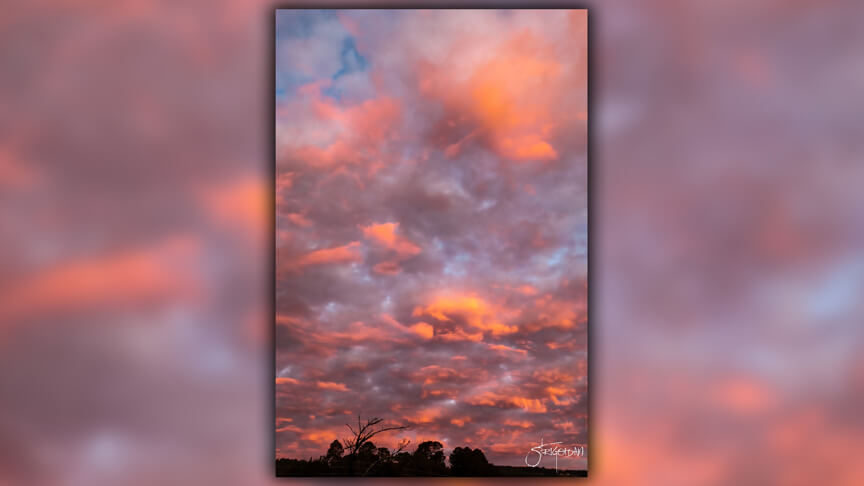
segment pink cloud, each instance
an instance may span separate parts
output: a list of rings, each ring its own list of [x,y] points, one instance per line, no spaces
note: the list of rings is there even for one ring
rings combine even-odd
[[[361,243],[356,241],[348,244],[336,247],[317,250],[308,253],[302,256],[294,262],[286,262],[285,265],[289,267],[299,267],[319,265],[353,263],[362,261],[362,255],[359,250]]]
[[[397,233],[399,225],[399,222],[389,222],[369,225],[361,228],[365,237],[374,241],[378,244],[397,253],[401,257],[409,257],[417,254],[422,251],[420,247],[405,237]]]

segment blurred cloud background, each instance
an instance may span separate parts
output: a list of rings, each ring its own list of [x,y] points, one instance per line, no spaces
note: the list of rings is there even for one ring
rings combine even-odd
[[[270,89],[273,5],[261,2],[36,1],[5,3],[0,22],[0,366],[0,484],[272,484],[272,356],[270,351],[272,112]],[[864,419],[859,412],[864,390],[860,296],[864,287],[864,205],[861,122],[864,76],[860,2],[781,1],[704,3],[618,1],[589,6],[593,61],[592,131],[591,484],[863,484]]]

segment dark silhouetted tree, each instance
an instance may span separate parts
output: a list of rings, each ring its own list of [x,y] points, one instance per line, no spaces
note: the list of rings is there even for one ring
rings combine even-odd
[[[360,475],[366,475],[366,471],[370,470],[373,465],[377,463],[377,458],[378,450],[372,441],[368,442],[365,442],[354,455],[352,463],[353,470],[353,474]]]
[[[385,447],[380,447],[382,448],[378,448],[378,457],[382,459],[383,460],[389,460],[391,456],[390,451]]]
[[[481,449],[472,449],[469,447],[456,447],[450,454],[449,459],[452,476],[484,476],[491,474],[492,468]]]
[[[395,465],[395,469],[399,472],[400,475],[407,476],[411,476],[416,475],[416,470],[414,462],[414,457],[411,453],[403,451],[401,452],[392,454],[392,458]]]
[[[344,439],[347,465],[350,474],[367,475],[375,465],[379,463],[377,459],[377,450],[371,442],[372,438],[384,432],[396,430],[403,430],[409,428],[406,426],[387,426],[382,424],[383,419],[376,417],[367,420],[365,424],[362,423],[360,415],[358,415],[357,429],[353,428],[350,424],[346,424],[352,434],[351,438]]]
[[[338,440],[334,440],[330,445],[326,455],[329,463],[335,460],[339,460],[343,457],[344,449],[342,445]]]
[[[345,447],[349,454],[354,454],[367,442],[377,435],[387,431],[398,430],[403,430],[409,428],[406,426],[388,426],[380,425],[383,421],[383,419],[375,417],[367,420],[366,425],[361,425],[361,418],[358,414],[358,421],[356,430],[349,424],[346,425],[352,433],[352,437],[344,439]]]
[[[334,474],[345,473],[345,462],[343,458],[344,449],[342,445],[338,440],[334,440],[330,445],[326,455],[323,459],[328,466],[329,470]]]
[[[396,449],[392,453],[385,447],[378,448],[374,453],[374,459],[366,468],[361,475],[365,476],[369,475],[374,471],[378,473],[392,474],[397,471],[394,459],[408,444],[410,440],[406,438],[401,441]],[[361,457],[363,451],[367,449],[367,445],[371,445],[371,442],[361,448]],[[370,448],[374,448],[373,444]],[[369,450],[370,454],[373,451]]]
[[[418,473],[426,475],[445,475],[447,472],[442,444],[437,441],[427,441],[418,445],[413,455],[415,465],[417,469]]]

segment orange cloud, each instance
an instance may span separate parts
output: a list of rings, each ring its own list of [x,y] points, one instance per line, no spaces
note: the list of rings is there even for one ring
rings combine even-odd
[[[323,357],[335,352],[334,350],[356,343],[361,343],[373,340],[379,342],[408,343],[392,333],[382,333],[381,329],[368,325],[361,321],[351,322],[344,331],[331,330],[325,333],[319,332],[318,324],[301,319],[277,314],[276,319],[277,324],[286,326],[309,347],[315,349],[316,354]],[[410,332],[406,328],[400,327],[404,332]]]
[[[523,453],[525,449],[524,442],[516,443],[509,443],[499,442],[494,444],[489,447],[490,450],[499,454],[506,454],[519,455]]]
[[[523,397],[511,397],[508,401],[512,404],[524,409],[525,410],[532,413],[544,413],[548,410],[545,405],[541,400]]]
[[[478,342],[483,340],[483,332],[469,333],[459,328],[451,329],[442,328],[437,330],[433,325],[426,322],[419,322],[410,326],[407,326],[398,321],[388,314],[381,314],[381,320],[403,332],[417,335],[425,339],[439,339],[443,341],[471,341]],[[457,356],[452,359],[458,359],[461,357]],[[466,359],[463,355],[460,359]]]
[[[418,335],[426,339],[432,339],[434,336],[434,327],[429,324],[424,322],[420,322],[410,327],[413,332]]]
[[[562,59],[560,46],[543,40],[527,31],[520,31],[492,47],[491,54],[487,61],[466,67],[473,70],[467,78],[453,76],[451,64],[421,62],[418,70],[421,74],[420,91],[440,99],[455,112],[467,117],[466,123],[478,127],[467,136],[446,142],[445,156],[452,157],[458,155],[468,140],[475,137],[504,158],[515,161],[551,161],[559,158],[558,150],[553,146],[553,140],[565,124],[579,120],[579,114],[585,111],[585,101],[572,95],[574,86],[584,85],[584,65],[580,62],[574,63],[572,58]],[[450,54],[458,59],[458,41]],[[457,130],[450,133],[457,134],[466,132]]]
[[[517,395],[500,393],[489,391],[467,398],[465,402],[474,405],[501,407],[514,407],[521,408],[530,413],[545,413],[547,408],[543,400],[534,398],[522,397]]]
[[[567,405],[574,402],[576,400],[573,396],[576,392],[572,387],[562,386],[554,386],[548,387],[545,390],[549,397],[555,405]]]
[[[579,428],[575,426],[573,422],[569,421],[563,423],[555,424],[554,428],[562,431],[568,434],[575,434],[579,432]]]
[[[460,328],[450,329],[442,329],[444,328],[438,330],[437,337],[444,341],[466,341],[479,342],[483,340],[483,332],[470,333]]]
[[[291,384],[299,384],[299,381],[295,379],[288,377],[278,377],[274,380],[276,385]]]
[[[399,222],[390,222],[388,223],[373,224],[362,228],[363,233],[366,238],[370,239],[387,248],[394,251],[402,257],[407,257],[415,255],[421,252],[421,248],[406,238],[396,233],[399,226]]]
[[[360,242],[356,241],[343,246],[313,251],[302,256],[291,266],[304,267],[302,266],[329,264],[348,263],[358,262],[362,261],[362,256],[359,250]]]
[[[424,387],[424,388],[421,394],[421,398],[433,397],[437,399],[452,398],[456,398],[458,395],[454,390],[445,388],[433,389]]]
[[[432,365],[421,368],[414,375],[414,379],[418,381],[422,380],[424,385],[435,384],[437,383],[463,379],[463,380],[467,377],[455,369],[442,367],[438,365]]]
[[[332,430],[316,430],[318,431],[309,432],[302,435],[300,439],[304,440],[323,443],[338,439],[339,437],[338,433]]]
[[[498,344],[488,344],[488,347],[493,350],[500,351],[508,352],[512,352],[523,355],[528,355],[526,350],[516,348],[509,346]]]
[[[376,264],[373,268],[376,273],[387,275],[395,275],[401,273],[401,267],[397,261],[387,261]]]
[[[544,394],[556,405],[566,405],[572,403],[576,400],[578,394],[575,384],[584,383],[587,377],[587,369],[585,363],[581,361],[576,370],[570,372],[559,369],[548,369],[535,371],[532,375],[531,381],[541,387]]]
[[[565,384],[572,383],[576,377],[574,373],[568,373],[568,372],[553,368],[553,369],[538,370],[532,373],[532,381],[539,383],[548,385]],[[585,369],[580,364],[579,371],[584,373]]]
[[[276,420],[276,432],[284,432],[288,431],[297,433],[301,433],[302,429],[297,426],[292,424],[293,418],[279,417]]]
[[[565,330],[572,329],[587,322],[587,302],[583,299],[554,299],[551,295],[547,294],[535,300],[535,307],[539,308],[537,319],[526,325],[526,330],[533,331],[545,328],[553,327]]]
[[[502,313],[502,309],[497,309],[482,299],[473,295],[455,295],[440,297],[424,308],[420,307],[414,308],[413,316],[429,316],[444,322],[452,322],[458,318],[464,319],[467,324],[483,331],[489,331],[494,335],[508,334],[518,331],[517,327],[504,324],[496,318],[496,314]]]
[[[317,387],[322,389],[340,391],[349,391],[345,384],[341,383],[330,382],[324,381],[318,381],[316,384]]]
[[[462,427],[467,423],[471,422],[471,418],[469,417],[460,417],[462,418],[457,418],[451,419],[450,423],[457,426],[458,427]]]
[[[518,421],[510,419],[506,419],[503,424],[513,427],[523,428],[524,429],[530,428],[534,425],[530,422],[526,421]]]
[[[553,350],[562,349],[572,350],[576,348],[577,344],[576,340],[571,340],[563,342],[547,342],[546,345],[549,349]]]
[[[512,159],[521,160],[549,160],[558,158],[558,153],[551,145],[536,134],[531,134],[527,135],[520,135],[513,137],[503,137],[497,141],[499,149],[507,156]]]
[[[434,328],[427,323],[421,322],[410,326],[406,326],[399,322],[389,314],[385,313],[381,315],[381,320],[390,325],[401,332],[414,335],[419,336],[425,339],[432,339],[434,336]]]
[[[417,410],[414,414],[402,416],[404,421],[417,424],[427,424],[441,417],[442,413],[441,408],[435,407],[429,407],[423,409]]]

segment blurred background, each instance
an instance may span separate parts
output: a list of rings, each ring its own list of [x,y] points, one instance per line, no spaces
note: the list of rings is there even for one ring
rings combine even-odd
[[[724,2],[622,1],[588,3],[592,43],[591,398],[591,485],[864,484],[864,414],[864,357],[858,352],[864,338],[864,165],[864,114],[863,3],[848,1],[731,1]],[[273,3],[233,1],[11,1],[0,13],[0,406],[0,485],[273,484],[272,354],[270,345],[272,116],[271,75]],[[311,480],[279,480],[291,484],[309,484]]]

